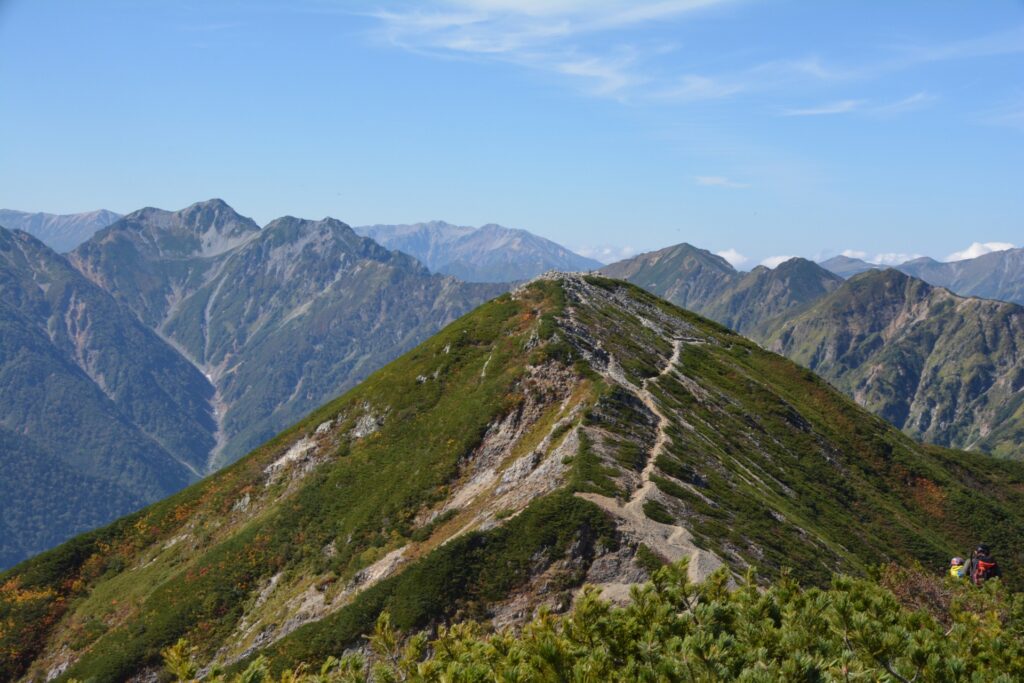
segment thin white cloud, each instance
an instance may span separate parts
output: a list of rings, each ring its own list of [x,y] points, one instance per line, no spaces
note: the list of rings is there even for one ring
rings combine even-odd
[[[735,181],[723,176],[697,176],[693,179],[698,186],[709,187],[731,188],[736,189],[749,187],[748,184]]]
[[[795,257],[791,255],[778,255],[776,256],[771,256],[764,259],[760,262],[760,265],[773,269],[785,262]]]
[[[594,95],[612,95],[639,84],[643,82],[643,78],[630,69],[632,60],[628,59],[610,60],[597,57],[590,57],[559,64],[555,67],[558,72],[566,75],[579,77],[590,80],[594,85],[589,89]]]
[[[622,98],[623,93],[636,89],[652,80],[649,70],[641,62],[660,53],[663,49],[618,43],[611,50],[583,49],[581,40],[587,35],[620,30],[643,24],[678,19],[691,12],[733,0],[606,0],[599,2],[584,0],[449,0],[412,6],[408,9],[378,11],[369,15],[379,21],[378,34],[386,42],[410,51],[438,56],[491,59],[578,79],[589,94]],[[707,99],[723,96],[734,88],[713,83],[708,77],[690,75],[676,81],[663,77],[643,95],[677,99]]]
[[[685,66],[674,69],[660,60],[667,48],[639,37],[636,29],[683,19],[718,5],[733,4],[738,0],[429,0],[415,3],[409,2],[367,14],[377,22],[374,33],[389,44],[420,54],[441,57],[498,61],[562,76],[588,94],[628,101],[652,101],[670,103],[706,102],[757,92],[786,93],[789,98],[822,83],[865,82],[926,63],[1010,54],[1024,51],[1024,26],[950,43],[877,46],[874,57],[862,59],[855,64],[832,64],[820,55],[793,56],[732,68],[723,73],[695,73]],[[922,91],[888,103],[850,99],[782,110],[784,116],[823,116],[858,112],[864,115],[890,116],[924,107],[935,97]],[[322,11],[333,3],[319,2],[313,11]],[[333,12],[352,12],[334,7]]]
[[[637,254],[637,249],[631,246],[598,245],[600,246],[584,246],[575,250],[578,254],[598,261],[607,264],[630,258]]]
[[[894,116],[926,107],[936,101],[937,97],[929,93],[922,91],[889,103],[876,106],[870,109],[870,113],[879,117]]]
[[[868,256],[867,252],[860,250],[847,249],[840,252],[840,255],[845,257],[859,259],[864,259]]]
[[[734,248],[730,248],[714,253],[729,262],[732,266],[737,268],[750,261],[750,258],[744,255]]]
[[[782,115],[791,117],[812,116],[833,115],[850,113],[865,104],[863,100],[848,99],[805,108],[787,109],[782,112]]]
[[[929,93],[921,91],[895,101],[878,104],[872,104],[869,100],[859,99],[848,99],[806,108],[793,108],[784,110],[781,115],[792,117],[849,114],[859,112],[868,115],[882,118],[895,116],[923,108],[934,102],[937,98]]]
[[[748,89],[745,84],[737,82],[727,82],[717,78],[693,74],[686,74],[651,94],[653,99],[681,102],[690,102],[721,99],[729,97]]]
[[[945,261],[950,262],[976,258],[982,255],[998,251],[1002,251],[1015,248],[1014,244],[1006,242],[974,242],[970,246],[963,250],[955,252],[947,256]]]
[[[981,122],[990,125],[1002,126],[1024,130],[1024,96],[1016,101],[989,111],[981,116]]]

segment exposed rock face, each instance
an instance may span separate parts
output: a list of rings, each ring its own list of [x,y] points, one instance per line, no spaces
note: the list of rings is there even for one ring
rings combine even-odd
[[[355,228],[358,233],[369,237],[389,248],[400,250],[417,258],[434,272],[451,275],[468,282],[509,282],[526,280],[550,270],[571,271],[588,271],[600,268],[601,263],[574,253],[555,243],[525,231],[490,224],[477,228],[458,226],[438,221],[408,225],[378,225]]]
[[[803,583],[824,584],[836,569],[860,573],[884,556],[898,562],[938,563],[979,536],[997,540],[1005,558],[1024,553],[1024,495],[1020,465],[918,445],[802,368],[733,333],[625,283],[592,276],[549,275],[479,307],[232,466],[136,516],[15,568],[0,586],[0,613],[13,628],[0,634],[0,654],[9,653],[7,633],[17,633],[20,656],[0,658],[0,676],[35,678],[64,665],[59,678],[126,680],[150,672],[152,652],[183,635],[192,639],[204,666],[238,663],[262,653],[276,666],[313,662],[362,646],[378,614],[387,609],[398,627],[410,632],[468,618],[514,627],[540,609],[565,610],[587,580],[618,601],[666,560],[689,558],[694,579],[714,570],[766,579],[790,568]],[[956,502],[956,514],[945,515],[939,501]],[[51,566],[63,567],[59,577],[47,579]]]

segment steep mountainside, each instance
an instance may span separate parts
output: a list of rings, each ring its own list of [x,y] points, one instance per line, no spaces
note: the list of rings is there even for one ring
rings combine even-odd
[[[731,287],[710,303],[699,308],[698,312],[757,339],[759,329],[771,325],[771,320],[790,315],[832,291],[842,284],[843,280],[807,259],[793,258],[771,269],[760,266],[741,276]]]
[[[242,217],[220,199],[198,203],[177,212],[148,208],[133,212],[102,231],[70,253],[71,262],[86,276],[133,310],[145,324],[159,330],[175,312],[181,301],[209,280],[231,250],[259,233],[259,226],[249,218]]]
[[[5,474],[0,480],[0,566],[7,566],[86,529],[97,526],[182,488],[204,469],[207,454],[214,444],[215,422],[210,404],[214,389],[200,373],[106,293],[82,277],[65,260],[29,234],[0,229],[0,440],[0,464]]]
[[[627,280],[679,306],[698,312],[709,306],[740,279],[740,274],[723,258],[705,250],[684,243],[657,251],[644,254],[603,267],[600,271],[609,277]]]
[[[995,454],[1024,459],[1024,308],[1013,304],[959,296],[889,269],[860,274],[804,312],[782,323],[765,340],[766,345],[822,375],[862,404],[915,437],[934,443],[989,451]]]
[[[407,225],[378,225],[355,228],[358,233],[369,237],[391,249],[396,249],[412,255],[425,264],[431,271],[451,275],[468,282],[511,282],[529,279],[550,270],[573,271],[588,271],[600,268],[599,262],[581,256],[555,243],[523,230],[512,229],[492,224],[477,228],[458,226],[439,221]]]
[[[432,275],[412,257],[386,249],[334,219],[311,221],[288,217],[273,221],[261,230],[218,199],[172,213],[149,208],[129,215],[77,249],[70,257],[81,271],[126,304],[198,366],[215,385],[221,438],[211,466],[230,462],[325,401],[343,391],[468,310],[504,290],[503,286],[461,283],[450,277]]]
[[[377,616],[385,608],[403,631],[465,617],[519,624],[541,605],[564,611],[582,582],[594,584],[616,600],[663,562],[689,556],[693,579],[718,567],[768,578],[789,565],[800,580],[823,584],[835,568],[859,573],[883,559],[938,566],[982,537],[997,547],[1006,565],[1024,561],[1024,466],[917,444],[807,371],[726,330],[625,283],[589,276],[561,276],[532,283],[480,307],[239,462],[159,504],[24,563],[0,577],[0,678],[115,681],[155,671],[161,648],[186,635],[202,662],[238,668],[260,651],[275,670],[361,647]]]
[[[805,259],[794,258],[773,269],[760,266],[747,273],[739,273],[724,259],[707,251],[685,244],[641,255],[603,268],[601,272],[606,275],[627,280],[676,304],[711,318],[738,331],[750,335],[766,321],[804,306],[836,288],[843,279]]]
[[[1014,458],[1024,458],[1024,393],[1014,375],[1020,371],[1024,335],[1019,306],[997,302],[961,298],[894,271],[871,269],[846,281],[806,259],[792,259],[773,269],[760,267],[742,275],[712,254],[685,244],[606,267],[603,272],[622,275],[632,282],[739,331],[771,349],[813,369],[863,405],[917,438],[942,445],[983,451]]]
[[[981,297],[1024,304],[1024,249],[1011,249],[987,254],[971,259],[943,263],[927,258],[918,259],[901,264],[899,270],[934,285],[944,287],[960,295]]]
[[[29,233],[57,252],[67,252],[88,239],[99,230],[106,227],[120,218],[120,215],[106,210],[101,210],[83,213],[59,215],[39,212],[31,213],[4,209],[0,209],[0,225],[10,230],[19,230]]]

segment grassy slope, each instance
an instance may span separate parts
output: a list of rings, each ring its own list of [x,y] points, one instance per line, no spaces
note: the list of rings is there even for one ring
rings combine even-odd
[[[636,471],[644,456],[629,446],[648,438],[641,408],[579,361],[580,350],[565,338],[563,307],[617,358],[633,384],[658,374],[670,345],[615,301],[626,301],[705,342],[687,346],[680,365],[697,388],[670,374],[651,382],[652,392],[670,419],[671,443],[659,462],[656,481],[663,495],[646,512],[652,519],[681,520],[701,543],[739,568],[750,563],[772,576],[788,565],[804,580],[820,583],[833,568],[856,570],[889,559],[941,562],[983,537],[997,546],[1007,566],[1024,562],[1024,468],[967,454],[921,447],[842,397],[810,373],[703,319],[625,284],[588,277],[592,289],[606,298],[582,304],[569,300],[556,282],[538,282],[518,301],[505,295],[468,315],[235,465],[155,506],[20,565],[0,578],[0,678],[11,678],[24,669],[48,641],[52,650],[64,643],[86,653],[64,676],[116,680],[156,660],[159,648],[185,635],[211,657],[273,574],[292,587],[319,576],[342,585],[361,569],[422,533],[416,513],[442,502],[459,472],[460,460],[479,444],[488,426],[521,402],[517,383],[528,363],[554,358],[577,364],[580,386],[593,393],[583,422],[608,437],[605,443],[585,443],[570,465],[569,489],[625,494],[623,472]],[[365,632],[381,609],[388,608],[403,627],[418,627],[441,618],[486,615],[488,607],[528,579],[540,556],[547,566],[571,551],[587,560],[618,542],[607,517],[588,502],[561,493],[535,500],[527,510],[492,530],[471,533],[439,548],[425,547],[422,559],[356,597],[350,605],[280,641],[269,651],[278,667],[334,654]],[[368,407],[384,415],[381,431],[356,441],[339,440],[333,458],[296,485],[286,480],[264,487],[262,470],[297,439],[337,416],[336,433],[345,433]],[[562,587],[569,590],[583,578],[579,573],[562,576]],[[253,509],[244,516],[234,510],[247,493]],[[439,381],[416,381],[437,371]]]

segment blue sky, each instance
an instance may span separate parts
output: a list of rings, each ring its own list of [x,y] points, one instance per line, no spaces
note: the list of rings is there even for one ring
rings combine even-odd
[[[725,253],[744,269],[777,256],[821,257],[845,251],[890,260],[922,253],[944,259],[976,242],[994,247],[1024,243],[1024,2],[774,2],[751,0],[440,0],[404,3],[330,0],[167,2],[152,0],[0,0],[0,207],[68,213],[103,207],[122,212],[149,205],[175,209],[217,195],[262,223],[280,215],[333,216],[355,225],[442,219],[471,226],[491,222],[528,229],[580,251],[609,258],[685,241]]]

